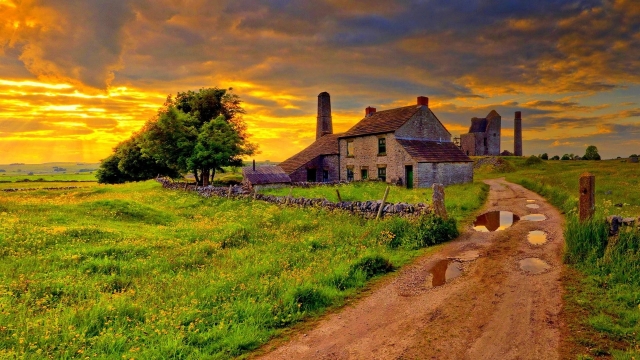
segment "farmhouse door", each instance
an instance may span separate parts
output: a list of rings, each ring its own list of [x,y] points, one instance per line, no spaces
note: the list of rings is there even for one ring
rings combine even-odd
[[[316,169],[314,168],[312,169],[307,169],[307,182],[316,182],[317,180]]]
[[[405,166],[405,171],[406,185],[407,189],[412,189],[413,187],[413,166],[409,165],[407,166]]]

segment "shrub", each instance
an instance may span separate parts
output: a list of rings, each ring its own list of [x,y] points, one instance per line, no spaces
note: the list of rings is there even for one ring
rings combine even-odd
[[[543,153],[540,157],[540,159],[544,160],[548,160],[549,158],[547,153]]]
[[[564,154],[560,160],[570,160],[573,158],[568,155],[568,154]]]
[[[542,163],[542,160],[539,158],[533,155],[532,155],[525,161],[525,165],[528,166],[536,165]]]
[[[371,278],[377,275],[384,274],[393,271],[394,268],[387,258],[385,258],[379,255],[370,255],[362,258],[355,263],[351,265],[349,272],[349,278],[354,277],[356,272],[360,272],[364,273],[367,279]]]

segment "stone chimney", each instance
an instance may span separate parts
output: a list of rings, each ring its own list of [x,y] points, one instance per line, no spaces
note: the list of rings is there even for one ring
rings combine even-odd
[[[520,110],[515,112],[514,127],[514,156],[523,156],[522,145],[522,123],[521,114]]]
[[[419,96],[418,98],[417,96],[417,105],[420,106],[424,106],[428,107],[428,97],[423,96]]]
[[[329,134],[333,134],[332,120],[331,111],[330,96],[328,92],[323,92],[318,95],[317,125],[316,138],[318,139],[325,135]]]
[[[376,108],[371,107],[367,107],[365,110],[365,117],[369,117],[370,116],[376,112]]]

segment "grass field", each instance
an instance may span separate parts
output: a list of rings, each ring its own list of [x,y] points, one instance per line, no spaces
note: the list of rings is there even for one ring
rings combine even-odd
[[[549,201],[566,213],[567,221],[565,232],[566,249],[565,260],[568,264],[568,270],[565,276],[565,316],[570,332],[570,342],[574,353],[580,354],[579,359],[607,358],[626,359],[640,358],[640,233],[636,230],[624,231],[616,238],[608,238],[605,217],[612,214],[640,217],[640,164],[629,163],[618,160],[598,161],[545,161],[540,165],[526,166],[523,158],[509,158],[517,171],[499,174],[487,169],[480,170],[475,176],[482,178],[505,176],[507,180],[518,183],[545,196]],[[579,193],[579,177],[584,171],[596,175],[596,215],[591,223],[582,224],[577,221],[576,215]],[[622,204],[621,208],[614,205]]]
[[[283,196],[288,196],[291,191],[293,197],[324,198],[334,202],[338,201],[336,190],[338,190],[343,201],[355,201],[382,200],[387,184],[375,181],[367,182],[355,182],[347,185],[333,186],[322,186],[307,188],[294,188],[266,189],[261,191],[262,193]],[[450,186],[445,189],[445,202],[448,213],[460,221],[466,218],[485,201],[488,190],[488,186],[480,182]],[[413,204],[431,202],[432,188],[414,189],[409,190],[402,187],[391,186],[387,201],[391,203],[403,202]]]
[[[370,222],[341,212],[330,213],[316,209],[284,208],[258,201],[245,200],[205,199],[191,193],[164,190],[154,181],[112,186],[96,185],[86,189],[12,193],[0,192],[0,358],[226,358],[245,354],[296,322],[340,305],[363,288],[371,278],[401,266],[425,251],[416,239],[432,244],[456,234],[455,227],[428,218],[419,222],[396,218]],[[482,205],[483,195],[469,203],[468,193],[484,195],[487,186],[478,184],[447,191],[447,202],[468,212]]]

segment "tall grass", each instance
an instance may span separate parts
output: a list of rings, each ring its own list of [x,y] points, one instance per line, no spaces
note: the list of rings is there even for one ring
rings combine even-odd
[[[51,192],[0,193],[0,358],[201,358],[224,359],[245,354],[293,324],[344,303],[345,299],[361,290],[371,279],[398,268],[423,252],[423,247],[451,239],[456,235],[456,221],[427,217],[412,220],[395,218],[370,221],[343,213],[312,209],[289,208],[252,200],[205,199],[189,192],[163,190],[156,182],[150,182]]]

